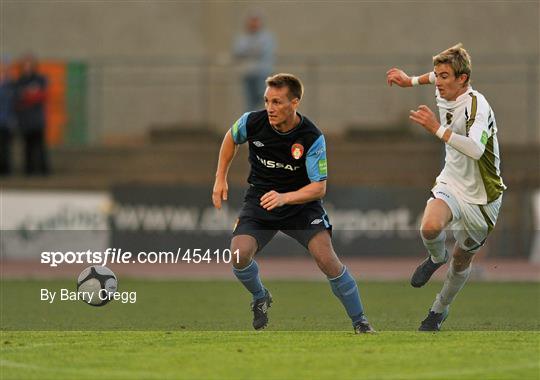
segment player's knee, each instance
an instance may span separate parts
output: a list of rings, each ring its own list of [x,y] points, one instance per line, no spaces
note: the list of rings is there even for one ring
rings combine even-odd
[[[328,277],[336,277],[342,272],[343,265],[337,256],[333,248],[330,237],[322,233],[316,235],[310,242],[308,247],[311,254],[312,255],[321,271]]]
[[[235,253],[235,260],[233,260],[233,266],[238,269],[245,268],[251,261],[257,250],[257,241],[250,236],[237,236],[232,239],[231,245],[231,251]]]
[[[472,261],[473,255],[466,252],[456,252],[455,254],[454,252],[452,263],[453,267],[456,272],[461,272],[467,269],[470,265]]]
[[[242,269],[248,266],[250,263],[255,253],[252,249],[239,249],[239,248],[235,250],[230,250],[233,252],[237,252],[237,257],[235,253],[235,260],[232,261],[234,267],[238,269]]]
[[[247,255],[243,255],[239,254],[238,259],[234,259],[236,260],[232,263],[235,268],[238,269],[242,269],[247,267],[250,263],[252,259],[252,257]]]
[[[423,221],[421,228],[421,234],[424,239],[428,240],[432,240],[438,237],[444,228],[444,224],[439,221],[431,219],[430,219]]]
[[[332,278],[336,277],[340,275],[343,269],[343,265],[339,259],[331,257],[326,257],[324,258],[320,258],[317,260],[317,264],[322,272],[328,277]]]

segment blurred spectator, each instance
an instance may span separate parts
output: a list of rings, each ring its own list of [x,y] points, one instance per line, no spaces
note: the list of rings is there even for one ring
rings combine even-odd
[[[14,116],[14,93],[15,89],[13,80],[11,79],[7,62],[0,62],[0,175],[9,175],[12,170],[12,151],[13,129],[15,119]]]
[[[49,172],[49,167],[46,149],[45,134],[46,123],[45,112],[45,105],[47,98],[47,82],[46,78],[37,72],[37,61],[34,56],[29,55],[22,58],[20,76],[16,83],[16,102],[15,106],[17,121],[24,143],[24,150],[25,172],[27,175],[38,174],[47,175]]]
[[[243,82],[246,100],[247,110],[254,110],[263,107],[263,97],[265,89],[265,79],[272,74],[275,50],[275,43],[273,35],[268,31],[264,29],[263,24],[262,16],[256,13],[252,13],[247,16],[245,26],[245,32],[235,38],[233,49],[233,55],[241,65],[241,70],[243,74]]]

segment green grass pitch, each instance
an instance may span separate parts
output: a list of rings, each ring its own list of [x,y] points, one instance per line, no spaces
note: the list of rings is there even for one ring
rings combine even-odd
[[[264,332],[251,331],[250,298],[239,283],[231,281],[120,281],[121,290],[137,291],[137,302],[133,304],[112,303],[101,308],[90,307],[81,302],[57,302],[50,304],[39,301],[39,288],[74,288],[73,283],[64,281],[3,281],[1,291],[1,340],[0,379],[70,379],[77,378],[144,379],[379,379],[540,379],[540,283],[469,283],[458,297],[440,334],[415,332],[441,285],[434,282],[419,290],[401,282],[359,282],[366,311],[378,333],[371,336],[355,336],[343,310],[325,282],[300,282],[270,281],[265,284],[272,291],[275,302],[270,310],[270,325]]]

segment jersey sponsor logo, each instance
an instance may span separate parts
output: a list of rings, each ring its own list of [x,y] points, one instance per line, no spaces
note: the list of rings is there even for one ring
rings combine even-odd
[[[238,121],[237,121],[233,124],[232,131],[233,137],[238,135]]]
[[[486,131],[483,131],[481,138],[481,143],[484,145],[486,145],[488,140],[488,135]]]
[[[322,175],[327,175],[327,161],[326,159],[322,159],[318,161],[319,174]]]
[[[263,143],[257,140],[258,141],[253,141],[253,145],[255,145],[257,147],[263,147],[264,145]]]
[[[311,224],[313,225],[317,225],[323,222],[323,220],[321,219],[316,219],[312,221]]]
[[[259,162],[268,168],[272,168],[283,169],[293,171],[295,171],[301,167],[299,166],[294,166],[289,164],[285,164],[277,162],[271,160],[267,160],[262,158],[257,155],[256,156]]]
[[[291,153],[293,157],[293,158],[297,160],[301,158],[304,152],[304,146],[298,143],[296,143],[292,145],[291,149]]]

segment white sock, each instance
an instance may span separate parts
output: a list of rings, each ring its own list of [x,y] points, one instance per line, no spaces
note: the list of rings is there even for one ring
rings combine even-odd
[[[458,293],[462,288],[467,280],[470,274],[472,265],[463,271],[457,273],[454,269],[451,261],[449,268],[447,272],[447,276],[442,288],[441,292],[437,295],[432,307],[431,310],[437,313],[441,313],[448,308]]]
[[[423,238],[425,237],[421,234],[422,239],[424,245],[430,254],[433,262],[437,263],[444,262],[446,255],[446,246],[445,248],[446,234],[444,230],[435,238],[430,240]]]

